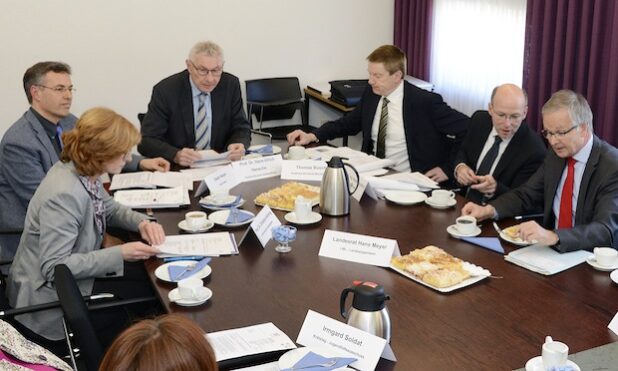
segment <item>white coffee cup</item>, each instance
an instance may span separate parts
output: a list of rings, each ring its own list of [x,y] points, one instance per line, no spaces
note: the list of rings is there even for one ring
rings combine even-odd
[[[203,280],[193,277],[183,279],[178,282],[178,292],[181,299],[190,300],[194,300],[199,298],[203,285]]]
[[[192,229],[199,229],[203,227],[208,221],[206,213],[201,211],[192,211],[185,214],[185,221],[187,228]]]
[[[456,228],[459,233],[464,234],[470,234],[474,233],[477,227],[477,221],[475,217],[471,216],[461,216],[456,219]]]
[[[229,191],[231,190],[228,188],[217,188],[215,189],[211,189],[211,192],[210,192],[212,200],[216,203],[222,203],[226,202],[230,195]]]
[[[450,200],[455,198],[455,193],[451,191],[438,189],[440,190],[436,190],[432,191],[432,199],[436,202],[440,204],[446,204],[452,201]]]
[[[593,249],[596,261],[600,265],[606,267],[610,267],[615,266],[618,262],[618,250],[608,247],[596,247]]]
[[[288,159],[293,160],[298,160],[305,159],[305,148],[302,146],[290,146],[288,149]]]
[[[568,358],[568,354],[569,350],[568,346],[564,343],[558,341],[554,341],[550,336],[547,336],[545,342],[542,347],[542,360],[544,369],[548,369],[554,367],[558,367],[566,365]]]
[[[306,199],[302,196],[297,196],[295,200],[294,214],[297,220],[307,220],[311,213],[312,209],[311,200]]]

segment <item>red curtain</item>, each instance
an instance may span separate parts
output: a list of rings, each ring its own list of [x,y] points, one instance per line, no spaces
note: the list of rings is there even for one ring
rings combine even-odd
[[[584,95],[591,106],[594,116],[593,122],[595,133],[600,137],[616,146],[618,142],[618,131],[615,127],[618,120],[618,105],[616,101],[618,94],[618,2],[611,0],[528,0],[526,24],[526,45],[524,65],[523,84],[529,95],[529,105],[528,122],[538,128],[542,128],[541,109],[553,92],[565,88],[571,89]]]
[[[430,50],[431,36],[433,0],[395,0],[395,16],[394,39],[395,45],[402,49],[407,55],[407,73],[415,77],[428,81],[429,77]]]

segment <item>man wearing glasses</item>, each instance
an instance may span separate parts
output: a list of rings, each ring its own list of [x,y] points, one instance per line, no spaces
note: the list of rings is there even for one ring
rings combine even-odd
[[[593,116],[586,99],[581,95],[569,90],[562,90],[553,94],[543,107],[542,112],[544,129],[542,133],[549,143],[553,151],[549,152],[540,168],[525,184],[503,195],[484,207],[470,202],[462,208],[462,214],[475,216],[479,220],[491,218],[506,218],[540,209],[544,212],[542,226],[533,221],[522,223],[519,229],[519,238],[530,241],[535,240],[544,245],[552,246],[560,252],[565,252],[583,249],[589,250],[596,246],[611,246],[618,249],[618,150],[594,135],[592,122]]]
[[[143,138],[138,148],[139,152],[147,156],[161,156],[182,166],[190,166],[201,157],[198,151],[212,149],[219,153],[229,151],[229,159],[236,160],[241,158],[250,142],[250,127],[243,109],[240,86],[238,78],[223,71],[224,61],[222,49],[214,41],[198,42],[191,50],[186,61],[186,70],[168,77],[155,85],[146,115],[142,121],[141,130]]]
[[[0,206],[0,260],[12,260],[19,242],[29,201],[47,172],[59,159],[62,148],[61,134],[74,128],[77,119],[70,111],[74,89],[71,79],[71,68],[65,63],[48,61],[35,64],[26,71],[23,78],[23,85],[30,107],[5,133],[0,144]],[[124,169],[128,171],[145,170],[156,170],[165,171],[169,169],[169,163],[161,158],[145,159],[140,156],[133,156],[133,161],[127,164]]]

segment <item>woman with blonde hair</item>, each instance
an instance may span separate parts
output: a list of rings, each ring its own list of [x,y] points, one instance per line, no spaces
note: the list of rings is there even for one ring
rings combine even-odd
[[[191,371],[196,370],[207,371],[218,370],[213,351],[200,327],[190,320],[179,315],[165,315],[151,320],[144,320],[132,326],[121,334],[113,343],[108,350],[100,366],[99,371],[136,371],[140,370],[157,371]]]
[[[111,110],[104,108],[94,108],[85,112],[77,122],[74,129],[64,133],[61,160],[51,168],[30,201],[21,240],[10,271],[7,290],[10,303],[14,308],[54,301],[58,299],[53,283],[55,265],[66,264],[72,272],[83,295],[89,295],[100,292],[110,292],[124,298],[152,293],[151,286],[143,272],[143,267],[125,263],[149,258],[158,251],[153,245],[161,244],[166,237],[160,225],[149,220],[147,216],[133,211],[115,202],[104,189],[100,177],[104,173],[117,174],[131,157],[130,151],[141,139],[138,131],[128,120]],[[52,349],[64,336],[61,321],[62,314],[60,308],[17,316],[17,320],[35,335],[33,339]],[[100,248],[107,226],[120,228],[138,233],[145,242],[130,242],[111,247]],[[105,319],[98,320],[95,312],[91,313],[95,327],[99,324],[103,346],[125,327],[117,328],[123,322],[106,311],[100,315]]]

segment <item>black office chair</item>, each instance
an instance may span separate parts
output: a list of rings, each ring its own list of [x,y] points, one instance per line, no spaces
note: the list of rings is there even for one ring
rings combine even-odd
[[[285,139],[286,134],[298,128],[307,130],[308,126],[306,117],[304,99],[301,92],[299,81],[297,77],[282,77],[278,78],[270,78],[249,80],[245,81],[246,86],[247,106],[247,110],[252,129],[254,128],[253,121],[253,114],[257,118],[259,125],[258,131],[271,133],[274,139]],[[298,109],[301,113],[301,125],[288,125],[275,127],[263,128],[263,121],[291,119]]]

